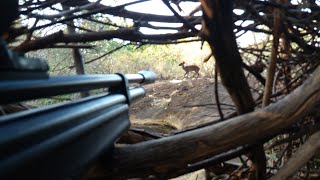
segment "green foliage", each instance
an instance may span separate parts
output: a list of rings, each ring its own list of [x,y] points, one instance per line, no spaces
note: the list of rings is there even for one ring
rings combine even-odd
[[[95,48],[89,49],[82,49],[81,51],[85,62],[91,62],[86,64],[85,65],[85,71],[89,74],[108,74],[120,72],[123,73],[135,73],[147,69],[155,71],[158,75],[159,79],[167,79],[182,78],[184,72],[178,64],[184,61],[188,65],[197,65],[201,68],[200,72],[201,76],[211,77],[213,70],[213,63],[202,64],[202,58],[209,52],[204,52],[200,48],[199,43],[193,43],[174,45],[145,45],[141,46],[133,45],[122,46],[129,43],[116,40],[112,40],[110,41],[102,41],[89,43]],[[66,75],[75,74],[75,69],[73,66],[73,62],[72,49],[45,49],[34,52],[28,53],[27,56],[37,57],[48,61],[50,68],[50,74],[55,75]],[[123,47],[112,53],[106,54],[113,51],[121,46]]]
[[[184,61],[190,64],[196,64],[200,67],[201,56],[196,57],[196,59],[192,59],[192,61],[184,54],[185,52],[181,50],[185,45],[145,45],[141,46],[131,45],[127,45],[119,50],[96,61],[87,65],[86,69],[88,73],[114,73],[118,72],[127,73],[135,73],[141,70],[148,69],[155,71],[158,74],[159,78],[170,79],[177,78],[181,78],[184,73],[182,69],[178,64]],[[100,50],[86,50],[84,54],[86,60],[89,61],[104,54],[113,50],[122,45],[122,44],[116,41],[110,41],[99,44],[96,49]],[[212,72],[212,68],[203,68],[208,70],[206,71]],[[203,75],[210,75],[210,73],[203,73]]]
[[[37,99],[37,100],[28,101],[27,104],[31,106],[45,106],[57,103],[69,101],[72,99],[80,98],[79,97],[78,92],[77,94],[69,94],[57,96],[50,98]]]
[[[36,57],[47,61],[49,65],[50,69],[50,72],[48,72],[52,75],[66,75],[73,74],[72,69],[69,67],[73,65],[73,59],[72,55],[71,50],[65,49],[44,49],[34,52],[30,52],[27,54],[25,54],[29,57]]]
[[[89,74],[107,74],[120,72],[123,73],[136,73],[141,70],[148,69],[155,71],[160,78],[168,79],[179,78],[183,76],[184,72],[178,64],[184,61],[188,65],[197,65],[201,68],[200,73],[202,77],[204,76],[211,77],[213,70],[213,64],[203,64],[202,61],[205,56],[210,53],[207,43],[205,46],[207,50],[200,50],[201,43],[199,42],[171,45],[125,45],[130,42],[115,39],[107,41],[98,41],[87,43],[95,48],[89,49],[81,49],[84,61],[88,63],[85,64],[85,71]],[[66,75],[75,74],[75,69],[73,66],[73,60],[72,49],[45,49],[34,52],[29,52],[26,56],[37,57],[47,60],[50,67],[50,74],[55,75]],[[74,21],[75,25],[81,24],[81,27],[95,31],[103,31],[112,30],[116,28],[115,26],[111,26],[110,23],[119,25],[123,27],[133,26],[131,22],[122,18],[115,19],[111,22],[108,16],[104,16],[100,14],[91,17],[97,21],[103,22],[103,24],[98,23],[94,23],[85,19],[78,19]],[[120,50],[114,51],[120,47]],[[81,32],[84,30],[77,30]],[[67,30],[65,28],[61,30]]]

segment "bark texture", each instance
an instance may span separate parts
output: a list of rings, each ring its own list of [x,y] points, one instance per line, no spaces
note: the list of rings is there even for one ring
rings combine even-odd
[[[189,165],[196,162],[221,153],[242,145],[254,143],[273,136],[280,132],[284,129],[297,122],[311,110],[320,103],[320,68],[317,68],[313,75],[302,85],[283,99],[275,103],[251,113],[245,114],[220,123],[172,136],[159,139],[126,146],[116,147],[113,155],[113,159],[106,161],[103,173],[96,174],[97,178],[112,178],[143,177],[153,176],[159,178],[166,176],[172,177],[189,172]]]
[[[229,0],[201,0],[203,11],[202,34],[209,44],[215,57],[221,78],[223,84],[226,88],[236,106],[238,114],[244,114],[254,110],[255,104],[246,78],[242,68],[242,59],[239,52],[235,36],[233,31],[234,27],[233,18],[233,1]],[[252,179],[261,179],[264,177],[266,169],[266,158],[264,153],[263,144],[256,147],[249,156],[254,164],[251,168],[251,171],[255,173],[255,175],[251,175]]]

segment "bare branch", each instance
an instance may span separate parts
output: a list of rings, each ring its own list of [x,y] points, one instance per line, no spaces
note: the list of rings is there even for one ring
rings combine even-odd
[[[296,122],[320,101],[320,68],[318,68],[310,78],[300,87],[287,96],[286,98],[276,103],[254,112],[247,114],[213,125],[187,132],[177,135],[127,146],[117,147],[113,157],[112,162],[108,162],[109,166],[105,171],[103,177],[138,177],[152,175],[157,176],[163,174],[169,174],[186,168],[188,164],[196,162],[209,156],[213,156],[241,145],[253,143],[276,134],[285,128]],[[122,172],[126,172],[125,176]]]
[[[277,174],[272,177],[271,180],[280,180],[287,179],[294,175],[295,171],[296,172],[312,158],[319,149],[320,147],[320,130],[309,137],[307,141],[302,145],[288,162],[279,170]]]
[[[135,42],[146,42],[150,40],[156,40],[160,41],[171,40],[175,40],[183,38],[192,37],[196,35],[190,32],[181,32],[173,34],[146,35],[141,33],[137,31],[133,28],[124,28],[122,29],[114,30],[98,32],[93,32],[73,34],[65,34],[61,31],[45,37],[29,41],[13,49],[16,51],[24,52],[33,51],[39,49],[51,47],[57,43],[66,43],[85,42],[89,42],[103,40],[108,40],[118,38],[123,40],[127,40]]]

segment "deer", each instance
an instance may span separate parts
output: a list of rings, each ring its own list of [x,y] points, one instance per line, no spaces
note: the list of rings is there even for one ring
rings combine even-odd
[[[189,77],[188,76],[189,72],[193,72],[192,71],[194,72],[193,78],[196,74],[197,76],[196,78],[200,77],[199,76],[199,72],[200,68],[196,65],[193,65],[185,66],[185,62],[183,62],[179,64],[185,72],[184,76],[183,77],[184,80],[185,76]]]

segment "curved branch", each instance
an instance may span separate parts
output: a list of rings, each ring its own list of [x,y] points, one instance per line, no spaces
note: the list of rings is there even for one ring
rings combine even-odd
[[[128,40],[134,42],[145,42],[158,40],[157,41],[175,40],[197,36],[193,33],[189,32],[182,32],[171,34],[145,35],[139,32],[133,28],[122,28],[122,29],[106,31],[98,32],[92,32],[77,34],[65,34],[61,31],[45,37],[29,41],[22,44],[14,49],[15,51],[24,52],[32,51],[45,48],[51,47],[58,43],[68,43],[83,42],[81,43],[103,40],[108,40],[112,39],[117,38],[124,40]]]
[[[276,103],[254,112],[233,118],[214,125],[201,128],[176,135],[159,139],[121,147],[116,147],[113,155],[113,159],[106,163],[104,173],[99,177],[139,177],[152,175],[158,178],[162,174],[168,174],[176,172],[186,173],[184,170],[190,164],[214,155],[224,152],[242,145],[254,143],[278,133],[285,128],[298,121],[316,105],[320,102],[320,70],[319,66],[312,76],[301,86],[287,96],[287,97]]]
[[[276,175],[271,178],[271,180],[278,180],[287,179],[289,178],[311,159],[319,149],[320,147],[320,140],[319,142],[320,136],[320,130],[309,137],[309,139],[302,145],[288,162],[280,169]]]

